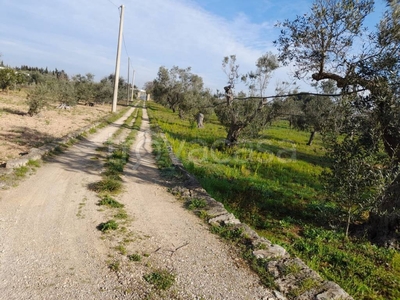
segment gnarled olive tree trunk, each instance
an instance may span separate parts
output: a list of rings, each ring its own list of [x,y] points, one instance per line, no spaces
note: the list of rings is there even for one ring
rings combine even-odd
[[[198,113],[197,118],[197,127],[200,128],[204,128],[204,114],[200,113]]]

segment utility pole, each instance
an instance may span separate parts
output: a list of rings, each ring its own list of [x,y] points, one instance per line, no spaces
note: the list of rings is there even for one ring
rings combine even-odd
[[[131,101],[133,101],[134,91],[134,86],[135,74],[135,70],[133,70],[132,73],[132,90]]]
[[[127,83],[127,105],[129,105],[130,95],[130,79],[129,81],[130,76],[129,78],[130,72],[130,59],[128,56],[128,68]]]
[[[121,10],[120,15],[119,36],[117,49],[116,64],[115,71],[114,86],[114,90],[112,106],[112,112],[116,112],[117,107],[118,91],[119,80],[120,66],[121,45],[122,43],[123,23],[124,13],[124,5],[120,5]]]

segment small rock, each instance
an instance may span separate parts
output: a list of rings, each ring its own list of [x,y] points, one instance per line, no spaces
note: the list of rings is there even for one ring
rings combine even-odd
[[[328,280],[322,287],[324,291],[323,293],[319,294],[314,298],[317,300],[353,300],[353,298],[344,291],[340,286],[333,282],[329,281]]]
[[[227,213],[216,217],[209,220],[209,223],[215,225],[223,224],[224,225],[236,225],[241,224],[239,220],[232,214],[231,213]]]
[[[286,256],[287,252],[284,248],[278,245],[273,245],[266,249],[262,249],[253,251],[253,255],[257,256],[255,257],[258,258],[263,258],[267,259],[274,258],[280,258]]]
[[[277,298],[275,299],[282,300],[287,300],[287,298],[283,296],[280,292],[275,290],[274,293],[273,291],[275,297]]]

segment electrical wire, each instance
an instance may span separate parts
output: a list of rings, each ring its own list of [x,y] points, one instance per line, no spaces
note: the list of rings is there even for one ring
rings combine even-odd
[[[110,0],[107,1],[109,2],[116,7],[119,8],[119,6],[118,6]]]
[[[128,53],[126,44],[124,34],[122,34],[123,38],[123,42],[125,51],[127,56],[130,57],[130,55]]]
[[[125,52],[128,57],[130,57],[129,53],[128,52],[126,43],[125,38],[124,32],[123,34],[122,32],[123,41]],[[119,10],[121,7],[116,5],[113,1],[109,0],[106,0],[109,2],[114,6],[118,8]],[[133,66],[131,63],[130,65],[132,68],[133,70]]]

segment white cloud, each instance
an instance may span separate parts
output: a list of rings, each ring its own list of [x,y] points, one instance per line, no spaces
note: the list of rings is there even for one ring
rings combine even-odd
[[[204,10],[189,0],[125,0],[124,44],[122,51],[121,75],[127,77],[127,51],[136,72],[136,83],[140,88],[145,82],[155,79],[159,67],[163,65],[169,68],[175,65],[182,67],[191,66],[193,72],[202,76],[207,86],[213,89],[222,89],[226,81],[221,65],[222,57],[232,54],[236,54],[240,69],[244,73],[253,68],[258,57],[269,50],[274,50],[269,39],[273,31],[273,22],[253,23],[248,15],[240,13],[232,20],[225,19]],[[43,67],[63,69],[72,74],[92,72],[99,79],[113,72],[115,60],[119,17],[119,11],[107,0],[90,1],[86,0],[43,0],[38,3],[27,0],[8,0],[2,6],[2,13],[6,16],[0,24],[0,33],[3,37],[0,43],[0,52],[5,63],[18,66],[22,64]]]

